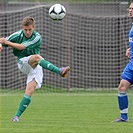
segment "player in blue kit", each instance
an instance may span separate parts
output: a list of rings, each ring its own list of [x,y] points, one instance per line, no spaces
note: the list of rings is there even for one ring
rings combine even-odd
[[[12,120],[13,121],[18,122],[19,120],[19,118],[31,102],[31,98],[36,88],[40,88],[42,84],[43,74],[42,68],[49,70],[60,75],[65,78],[68,76],[70,68],[69,66],[65,67],[59,68],[43,58],[40,54],[40,48],[42,44],[42,38],[40,34],[36,31],[35,30],[35,22],[33,18],[28,16],[22,20],[22,30],[20,30],[10,35],[9,37],[5,38],[0,38],[0,53],[2,50],[2,45],[7,46],[9,46],[13,48],[13,52],[16,57],[17,55],[18,61],[18,67],[19,69],[22,73],[27,75],[27,84],[24,96],[21,101],[17,111],[15,115]]]
[[[132,26],[129,33],[129,47],[126,52],[126,56],[131,59],[130,60],[129,62],[123,71],[122,76],[122,78],[119,85],[118,90],[118,103],[120,111],[120,118],[117,119],[113,122],[127,122],[129,121],[128,116],[128,96],[127,91],[129,88],[133,83],[133,24],[132,22]],[[133,21],[133,2],[132,2],[129,7],[129,16]]]

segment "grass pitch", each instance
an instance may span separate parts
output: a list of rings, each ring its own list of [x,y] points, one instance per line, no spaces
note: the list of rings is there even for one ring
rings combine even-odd
[[[129,133],[133,132],[133,122],[132,124],[133,119],[132,114],[133,114],[132,99],[132,94],[129,94],[129,114],[130,122],[126,123],[112,123],[111,121],[119,117],[119,112],[117,102],[117,93],[86,93],[82,94],[78,93],[79,94],[73,93],[45,93],[47,94],[41,93],[37,93],[33,95],[31,103],[27,109],[20,118],[20,121],[15,123],[10,121],[17,109],[19,103],[24,94],[20,93],[16,94],[0,94],[0,133],[120,133],[122,132]]]

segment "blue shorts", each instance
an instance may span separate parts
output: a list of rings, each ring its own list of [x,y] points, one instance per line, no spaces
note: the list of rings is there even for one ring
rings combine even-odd
[[[131,84],[133,84],[133,61],[130,61],[127,65],[123,71],[122,75],[122,79],[126,80]]]

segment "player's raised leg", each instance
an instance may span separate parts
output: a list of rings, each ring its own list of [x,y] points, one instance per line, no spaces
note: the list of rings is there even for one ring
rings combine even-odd
[[[50,62],[46,60],[39,55],[35,54],[37,55],[32,55],[29,60],[29,64],[30,64],[32,68],[35,68],[38,63],[42,68],[43,68],[51,71],[60,75],[65,78],[69,75],[70,67],[69,66],[65,67],[62,67],[60,68],[56,66]]]

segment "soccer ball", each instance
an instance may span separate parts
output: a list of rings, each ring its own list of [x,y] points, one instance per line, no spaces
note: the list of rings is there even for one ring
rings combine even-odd
[[[49,9],[49,14],[51,18],[51,19],[56,20],[62,20],[66,15],[66,10],[64,6],[60,4],[56,4],[52,5]]]

